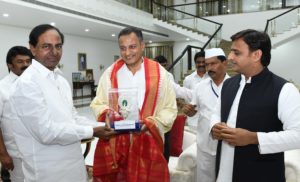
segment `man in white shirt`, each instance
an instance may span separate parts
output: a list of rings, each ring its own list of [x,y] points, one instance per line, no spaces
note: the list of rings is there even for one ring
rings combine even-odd
[[[10,98],[11,107],[15,114],[12,116],[15,140],[22,157],[22,166],[26,182],[52,182],[56,181],[77,182],[87,182],[87,174],[81,148],[80,141],[94,136],[107,139],[116,132],[84,117],[78,115],[73,105],[71,89],[66,79],[60,75],[56,67],[60,60],[62,55],[62,49],[64,41],[64,36],[56,27],[46,24],[35,26],[29,36],[30,49],[34,57],[31,64],[18,79],[15,85],[15,89]]]
[[[185,100],[186,102],[190,102],[192,98],[192,90],[185,87],[181,87],[178,83],[175,82],[174,77],[169,71],[168,74],[168,75],[170,79],[171,83],[176,95],[176,98],[181,98]],[[158,56],[157,56],[153,59],[156,61],[162,66],[166,69],[167,69],[168,63],[167,59],[164,56],[160,55]]]
[[[218,142],[216,162],[216,173],[218,182],[257,182],[262,181],[285,182],[284,151],[300,148],[300,97],[298,89],[292,84],[269,71],[267,67],[271,59],[271,42],[269,36],[265,33],[249,29],[238,32],[231,37],[233,41],[228,59],[232,61],[234,70],[240,73],[224,82],[221,93],[221,96],[211,120],[211,133],[214,138],[219,140]]]
[[[184,106],[183,109],[184,113],[190,116],[195,115],[198,109],[199,114],[197,132],[197,182],[215,182],[215,161],[216,153],[217,141],[212,139],[209,135],[210,119],[213,112],[222,88],[223,82],[229,77],[226,72],[227,66],[227,61],[224,53],[222,49],[218,48],[213,48],[205,51],[205,63],[209,78],[200,82],[194,90],[193,94],[193,98],[191,103]]]
[[[0,82],[0,129],[0,151],[1,171],[1,175],[3,170],[9,170],[11,181],[16,182],[24,182],[24,176],[22,170],[22,166],[21,157],[13,137],[13,133],[12,122],[10,118],[11,111],[9,109],[8,103],[9,97],[12,91],[12,85],[23,72],[31,63],[32,55],[29,49],[25,47],[21,46],[13,46],[8,52],[6,58],[6,62],[9,72],[9,74],[3,78]],[[5,179],[1,176],[3,182],[9,181],[9,176]]]
[[[183,86],[188,89],[193,90],[197,85],[199,83],[209,77],[207,73],[206,74],[205,59],[205,52],[203,51],[199,51],[201,52],[197,52],[194,57],[194,61],[196,70],[191,74],[186,77],[183,82]],[[196,130],[197,128],[199,113],[197,113],[192,117],[188,117],[187,122],[187,123],[192,129]]]
[[[199,51],[201,52],[197,52],[194,57],[194,61],[196,70],[191,74],[185,77],[184,81],[183,82],[183,86],[191,90],[195,88],[195,87],[200,81],[205,79],[208,78],[208,74],[206,73],[205,60],[205,52],[203,51]]]

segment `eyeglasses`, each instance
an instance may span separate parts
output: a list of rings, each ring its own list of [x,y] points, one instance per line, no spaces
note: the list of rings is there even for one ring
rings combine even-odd
[[[39,48],[45,51],[50,51],[51,50],[52,51],[55,47],[55,50],[60,51],[62,50],[63,44],[58,44],[54,45],[46,43],[44,44],[43,44],[40,46],[38,46]]]

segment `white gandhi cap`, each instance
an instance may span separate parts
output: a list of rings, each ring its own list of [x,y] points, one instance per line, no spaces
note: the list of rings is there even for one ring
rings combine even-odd
[[[205,59],[206,59],[217,56],[222,56],[226,57],[224,51],[220,48],[213,48],[205,50]]]

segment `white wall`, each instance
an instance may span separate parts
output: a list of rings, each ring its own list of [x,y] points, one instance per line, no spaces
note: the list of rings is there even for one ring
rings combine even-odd
[[[258,12],[239,14],[235,14],[218,16],[206,17],[208,19],[223,24],[222,31],[222,38],[226,40],[230,40],[230,37],[234,34],[242,30],[247,29],[254,29],[262,31],[264,31],[267,21],[267,19],[270,19],[288,10],[286,9],[282,10],[277,10]]]
[[[300,73],[299,68],[300,70],[299,58],[299,54],[300,36],[297,36],[296,38],[292,40],[287,43],[277,47],[278,48],[272,49],[272,57],[271,62],[269,66],[269,69],[276,74],[290,81],[293,81],[295,84],[300,85]]]
[[[62,70],[65,76],[70,84],[72,81],[72,72],[78,72],[77,57],[77,53],[86,53],[87,57],[87,68],[93,69],[95,82],[97,84],[99,80],[100,75],[103,71],[100,73],[99,65],[101,64],[105,66],[105,69],[113,63],[114,55],[119,55],[119,50],[117,42],[114,42],[74,36],[65,34],[65,43],[63,49],[63,55],[60,63],[63,64]],[[2,78],[8,73],[6,63],[6,55],[8,50],[13,46],[18,45],[22,45],[28,47],[28,36],[31,30],[22,28],[8,26],[4,25],[0,25],[0,38],[1,42],[0,47],[0,54],[2,58],[0,62],[0,78]]]
[[[26,29],[21,28],[17,28],[0,25],[0,38],[1,42],[0,47],[0,72],[0,79],[2,79],[5,75],[9,74],[8,73],[6,62],[6,59],[7,51],[12,47],[16,45],[20,45],[28,47],[28,36],[30,31]]]

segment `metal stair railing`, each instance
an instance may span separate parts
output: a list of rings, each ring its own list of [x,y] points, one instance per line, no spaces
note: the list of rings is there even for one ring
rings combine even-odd
[[[292,29],[292,28],[296,28],[299,24],[300,26],[300,5],[289,10],[270,19],[268,19],[266,24],[265,31],[270,37],[275,37],[279,34],[281,34]]]
[[[197,47],[189,45],[185,48],[181,54],[175,59],[168,69],[170,71],[175,75],[175,80],[182,79],[183,73],[188,71],[192,69],[193,60],[192,62],[193,53],[192,49],[194,50],[198,49],[199,50],[203,50],[207,47],[217,47],[221,39],[221,29],[223,24],[219,23],[200,17],[175,9],[153,1],[152,6],[153,17],[158,19],[185,29],[198,33],[199,35],[208,36],[208,39],[205,44],[201,47]],[[176,78],[176,75],[180,75],[180,78]]]

